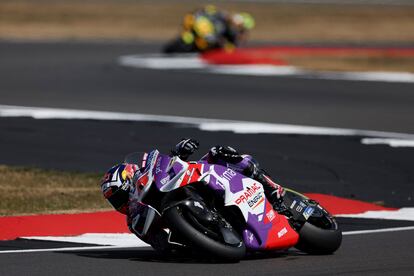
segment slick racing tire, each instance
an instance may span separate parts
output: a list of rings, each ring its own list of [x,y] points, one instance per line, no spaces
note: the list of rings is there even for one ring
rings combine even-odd
[[[320,255],[325,255],[334,253],[341,245],[342,237],[342,232],[338,228],[328,229],[323,229],[308,222],[306,222],[303,226],[299,232],[299,243],[295,247],[300,250],[309,254]]]
[[[335,219],[320,205],[316,202],[297,192],[292,190],[286,189],[286,196],[290,197],[291,200],[300,200],[306,202],[311,206],[315,208],[315,211],[302,226],[299,231],[299,242],[295,247],[300,250],[309,254],[322,255],[334,253],[340,246],[342,241],[342,233]]]
[[[191,247],[204,255],[224,259],[228,261],[237,261],[241,259],[245,256],[246,248],[241,238],[237,244],[227,244],[222,241],[219,241],[212,238],[203,233],[192,224],[187,217],[192,215],[183,208],[179,206],[174,206],[165,211],[164,215],[165,215],[169,223],[170,230],[175,231],[185,238]]]
[[[193,44],[185,44],[180,37],[176,39],[171,41],[166,44],[163,48],[163,53],[167,54],[171,54],[178,53],[176,54],[183,53],[191,53],[196,52],[196,50]]]

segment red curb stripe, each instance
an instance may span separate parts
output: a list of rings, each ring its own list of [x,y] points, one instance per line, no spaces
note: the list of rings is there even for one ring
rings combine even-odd
[[[75,214],[41,215],[23,216],[0,217],[0,240],[10,240],[26,236],[70,236],[79,235],[87,233],[128,233],[129,231],[126,225],[125,216],[115,211],[102,212]],[[397,210],[394,208],[388,208],[356,200],[346,199],[334,196],[320,194],[308,193],[307,196],[316,200],[329,211],[332,215],[343,214],[353,214],[362,213],[366,211],[389,210]]]
[[[358,55],[369,55],[367,56],[377,55],[395,57],[414,57],[414,48],[406,48],[376,47],[308,47],[285,47],[282,46],[278,47],[249,48],[239,49],[248,52],[253,52],[267,54],[294,55],[312,56],[319,55],[323,56],[330,55],[349,55],[353,56]]]
[[[305,195],[317,201],[333,215],[346,214],[356,214],[363,213],[367,211],[387,211],[398,210],[395,208],[385,207],[357,200],[353,200],[334,196],[321,194],[311,193],[306,193]]]
[[[284,59],[290,56],[313,57],[387,57],[391,58],[404,57],[414,57],[414,48],[382,48],[345,47],[288,47],[280,46],[278,47],[244,48],[239,48],[232,51],[218,50],[211,51],[201,54],[201,58],[206,62],[211,64],[234,65],[264,64],[271,65],[288,65]]]
[[[111,211],[109,212],[102,212],[75,214],[43,215],[24,216],[0,217],[0,240],[9,240],[24,236],[55,236],[78,235],[86,233],[125,233],[129,231],[126,225],[125,216],[115,211]]]
[[[211,51],[201,54],[201,59],[210,64],[223,65],[242,65],[263,64],[280,66],[283,65],[287,65],[285,61],[281,58],[275,55],[271,55],[266,53],[267,51],[264,52],[260,50],[254,49],[236,49],[230,52],[229,51],[217,50]]]

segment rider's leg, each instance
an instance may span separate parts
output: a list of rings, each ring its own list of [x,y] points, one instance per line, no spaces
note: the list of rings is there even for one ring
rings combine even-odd
[[[240,155],[236,150],[231,147],[225,146],[217,146],[212,148],[209,152],[204,158],[210,163],[219,164],[224,165],[236,171],[254,179],[258,181],[263,185],[266,196],[275,209],[279,208],[284,192],[283,188],[272,180],[264,170],[259,168],[259,164],[252,156],[248,155]]]
[[[279,209],[281,207],[282,199],[283,196],[285,192],[282,186],[276,183],[268,176],[264,170],[260,169],[259,170],[258,172],[253,178],[257,180],[263,185],[265,192],[267,198],[275,209]]]

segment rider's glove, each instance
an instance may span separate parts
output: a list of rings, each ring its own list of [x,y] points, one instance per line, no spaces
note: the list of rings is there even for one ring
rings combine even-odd
[[[189,138],[183,138],[175,147],[171,152],[173,156],[177,156],[184,160],[187,160],[189,156],[197,150],[199,146],[199,142],[197,140]]]
[[[215,160],[219,159],[227,162],[235,164],[243,160],[243,157],[233,148],[229,146],[216,146],[210,149],[210,155],[214,161]]]

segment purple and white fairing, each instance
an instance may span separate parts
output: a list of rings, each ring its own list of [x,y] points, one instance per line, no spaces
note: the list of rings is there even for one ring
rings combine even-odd
[[[167,155],[159,154],[157,150],[156,153],[151,152],[147,161],[152,167],[148,173],[153,177],[153,181],[160,192],[168,192],[190,184],[201,185],[205,185],[214,190],[218,197],[224,198],[224,206],[236,206],[240,211],[246,224],[242,232],[243,237],[246,247],[253,250],[274,249],[288,248],[296,244],[298,237],[297,233],[290,227],[286,218],[276,213],[266,198],[262,184],[255,180],[240,173],[229,167],[217,164],[210,164],[204,158],[198,162],[186,162],[177,157],[171,157]]]

